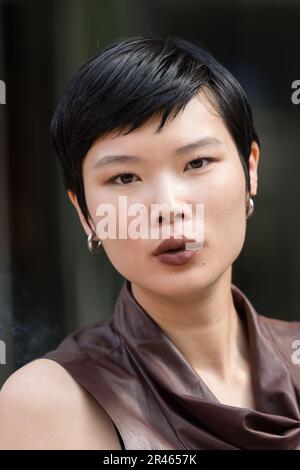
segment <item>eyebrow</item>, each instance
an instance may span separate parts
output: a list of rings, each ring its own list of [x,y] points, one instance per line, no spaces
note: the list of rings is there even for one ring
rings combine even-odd
[[[92,169],[97,169],[105,167],[111,165],[121,163],[130,163],[134,162],[136,163],[140,163],[144,160],[140,157],[131,155],[106,155],[101,158],[93,165]],[[174,151],[175,155],[180,155],[188,151],[205,146],[210,145],[223,145],[223,143],[218,139],[214,137],[203,137],[198,140],[178,148]]]

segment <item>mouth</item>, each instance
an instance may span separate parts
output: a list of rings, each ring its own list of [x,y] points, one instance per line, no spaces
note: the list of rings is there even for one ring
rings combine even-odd
[[[202,245],[194,240],[185,238],[179,239],[170,238],[165,240],[159,245],[156,248],[153,253],[153,254],[159,261],[169,265],[176,266],[184,265],[193,258],[201,251]]]
[[[184,237],[179,239],[174,239],[176,238],[172,237],[162,241],[155,249],[153,252],[153,255],[159,255],[163,253],[170,252],[177,252],[185,250],[197,250],[201,248],[201,244],[200,243],[195,241],[195,239],[189,239]]]
[[[186,264],[191,260],[193,259],[201,253],[201,250],[193,250],[178,249],[174,250],[170,250],[162,253],[158,255],[156,255],[156,258],[161,262],[168,265],[173,266],[181,266]]]

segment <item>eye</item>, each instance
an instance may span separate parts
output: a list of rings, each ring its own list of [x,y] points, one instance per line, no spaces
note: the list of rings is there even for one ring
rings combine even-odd
[[[132,183],[132,177],[136,176],[131,172],[126,171],[128,172],[122,172],[110,179],[110,182],[113,183],[120,185],[128,185]],[[116,181],[119,177],[121,182],[121,183]]]
[[[211,162],[211,159],[204,157],[200,157],[200,156],[195,159],[190,161],[188,164],[194,164],[195,162],[196,166],[194,167],[191,168],[193,169],[200,169],[204,167],[204,166],[208,166]],[[203,165],[203,162],[206,161],[206,165]]]

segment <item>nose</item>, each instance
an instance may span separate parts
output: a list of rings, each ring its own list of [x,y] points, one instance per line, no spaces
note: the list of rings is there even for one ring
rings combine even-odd
[[[176,223],[176,219],[180,219],[183,220],[185,216],[184,211],[183,209],[173,209],[169,209],[169,210],[167,214],[166,213],[163,209],[163,211],[159,211],[158,219],[158,223],[161,225],[166,221],[171,222],[169,223],[173,225]],[[163,215],[160,214],[163,212]]]
[[[155,197],[151,203],[151,225],[160,227],[166,224],[174,226],[178,223],[185,223],[192,219],[192,210],[188,201],[184,196],[185,190],[182,185],[179,184],[169,178],[164,178],[155,186]]]

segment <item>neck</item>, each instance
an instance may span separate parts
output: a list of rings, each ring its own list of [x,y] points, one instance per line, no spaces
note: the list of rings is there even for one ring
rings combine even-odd
[[[204,291],[199,290],[199,295],[190,302],[187,299],[184,303],[184,316],[183,313],[183,305],[169,298],[162,298],[134,283],[131,283],[132,293],[138,302],[160,327],[171,340],[197,373],[203,371],[210,372],[223,379],[229,379],[238,368],[243,368],[248,361],[248,346],[245,328],[241,319],[235,308],[231,291],[231,271],[226,274]]]

